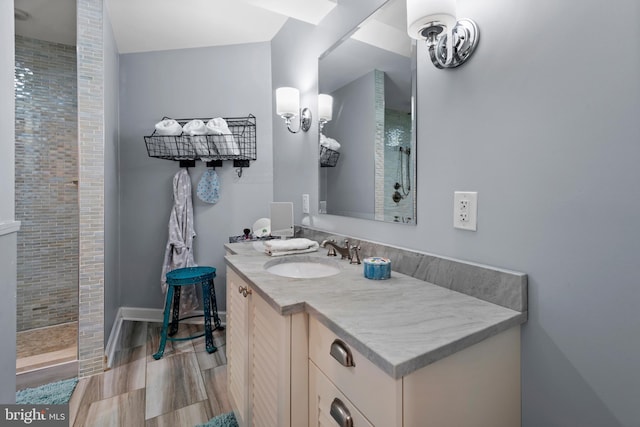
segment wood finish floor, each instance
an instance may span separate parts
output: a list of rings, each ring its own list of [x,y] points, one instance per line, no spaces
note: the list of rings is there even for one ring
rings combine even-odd
[[[137,427],[191,427],[209,420],[214,416],[231,411],[226,388],[225,331],[214,331],[214,343],[219,350],[211,355],[206,352],[204,338],[179,342],[167,342],[163,358],[156,361],[152,356],[158,349],[161,324],[155,323],[125,321],[122,326],[121,338],[117,346],[112,369],[102,374],[80,380],[70,402],[71,425],[98,427],[108,426]],[[203,330],[203,326],[181,324],[177,337],[189,336]]]
[[[16,363],[16,373],[21,373],[41,368],[75,360],[77,359],[77,343],[78,329],[77,322],[69,323],[19,332],[17,333],[16,342],[16,350],[17,354]]]

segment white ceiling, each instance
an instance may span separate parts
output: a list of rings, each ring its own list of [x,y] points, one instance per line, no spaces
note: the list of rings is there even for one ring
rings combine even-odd
[[[352,38],[379,48],[408,57],[412,57],[412,42],[408,35],[406,27],[406,2],[402,0],[389,0],[365,21],[359,25],[359,28],[350,36]]]
[[[272,39],[289,17],[314,24],[320,22],[336,5],[336,0],[179,0],[105,0],[119,53],[126,53],[225,45],[267,41]],[[75,0],[15,0],[15,7],[28,13],[31,17],[26,21],[16,20],[16,34],[66,44],[75,44]]]
[[[268,41],[274,37],[289,17],[316,25],[337,5],[337,0],[179,0],[105,0],[119,53],[127,53],[226,45]],[[28,13],[29,17],[26,21],[16,19],[16,34],[28,37],[75,46],[76,34],[76,0],[15,0],[15,8]],[[367,20],[352,37],[365,43],[407,56],[412,55],[406,32],[406,2],[396,0],[388,3]]]
[[[28,13],[30,17],[25,21],[15,20],[15,30],[16,34],[31,38],[69,45],[76,45],[76,0],[14,0],[14,7]]]

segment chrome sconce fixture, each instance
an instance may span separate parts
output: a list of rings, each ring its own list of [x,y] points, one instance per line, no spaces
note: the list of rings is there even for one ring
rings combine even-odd
[[[318,105],[319,125],[319,129],[321,133],[325,124],[332,120],[333,100],[332,96],[327,94],[318,94]]]
[[[479,37],[479,31],[475,22],[469,19],[456,19],[456,0],[407,0],[407,26],[409,36],[417,40],[425,40],[433,64],[440,69],[454,68],[463,64],[473,53],[478,43]]]
[[[312,120],[311,112],[309,108],[304,108],[300,111],[300,98],[298,89],[290,87],[281,87],[276,90],[276,106],[277,114],[284,119],[288,130],[292,133],[297,133],[302,129],[305,133],[310,129]],[[294,131],[291,127],[291,119],[299,115],[300,119],[298,129]]]

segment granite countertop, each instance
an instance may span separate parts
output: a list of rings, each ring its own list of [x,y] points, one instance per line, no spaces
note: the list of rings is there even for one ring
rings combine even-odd
[[[513,310],[392,271],[391,279],[378,281],[363,278],[363,265],[351,264],[346,260],[330,257],[342,270],[336,275],[322,278],[300,279],[277,276],[264,270],[264,263],[283,257],[271,257],[259,251],[262,243],[228,243],[224,246],[230,254],[225,257],[226,264],[244,279],[278,312],[284,315],[305,312],[315,317],[346,342],[396,380],[438,360],[510,328],[526,322],[526,313]],[[327,259],[325,249],[321,248],[318,252],[294,256]]]

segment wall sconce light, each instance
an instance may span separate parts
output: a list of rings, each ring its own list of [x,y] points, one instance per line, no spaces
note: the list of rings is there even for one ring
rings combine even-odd
[[[463,64],[473,53],[478,43],[479,37],[479,31],[475,22],[469,19],[456,19],[456,0],[407,0],[407,26],[409,36],[417,40],[425,40],[427,45],[432,63],[439,69],[455,68]]]
[[[325,94],[318,94],[318,106],[319,124],[320,132],[322,132],[324,125],[328,122],[332,120],[333,99],[331,95]]]
[[[276,106],[277,114],[284,119],[288,130],[292,133],[297,133],[301,130],[306,132],[310,129],[312,120],[311,112],[309,108],[300,109],[300,99],[298,89],[290,87],[281,87],[276,90]],[[292,130],[291,125],[291,119],[299,115],[300,119],[298,130]]]

